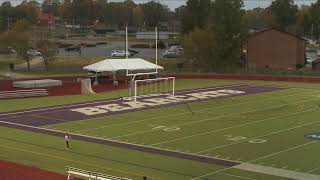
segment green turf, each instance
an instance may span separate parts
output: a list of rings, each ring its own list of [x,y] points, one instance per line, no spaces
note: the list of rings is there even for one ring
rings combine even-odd
[[[186,105],[167,107],[144,111],[77,121],[48,126],[44,127],[81,134],[159,148],[214,157],[236,161],[245,162],[304,173],[320,174],[319,167],[320,160],[316,157],[320,149],[319,142],[304,138],[305,133],[319,132],[320,126],[319,112],[320,98],[320,86],[316,84],[246,81],[191,80],[178,82],[178,89],[184,89],[236,83],[268,84],[297,87],[284,90],[194,103],[189,104],[194,113],[190,112]],[[194,178],[227,180],[240,179],[279,180],[284,178],[271,175],[201,163],[169,157],[156,155],[78,141],[72,141],[72,149],[69,153],[63,149],[64,143],[62,138],[54,137],[4,128],[1,128],[0,134],[1,154],[0,158],[61,172],[64,165],[69,165],[81,168],[99,171],[106,173],[138,179],[144,174],[155,179],[190,179]],[[55,98],[51,105],[85,101],[110,97],[116,97],[117,93],[92,96],[69,96],[70,100]],[[32,107],[48,106],[48,104],[39,104],[40,100],[30,98]],[[21,104],[26,100],[16,100]]]

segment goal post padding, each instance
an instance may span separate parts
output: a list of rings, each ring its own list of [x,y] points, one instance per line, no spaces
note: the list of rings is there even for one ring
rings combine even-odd
[[[136,80],[132,80],[130,83],[129,96],[136,101],[137,97],[143,97],[152,95],[156,96],[157,95],[169,95],[174,96],[175,90],[175,77],[165,77],[161,78],[148,79]]]
[[[93,94],[95,93],[92,88],[91,83],[91,79],[82,79],[81,82],[81,93],[84,94]]]

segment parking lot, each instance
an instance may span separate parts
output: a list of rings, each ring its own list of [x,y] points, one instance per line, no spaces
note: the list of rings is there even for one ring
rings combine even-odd
[[[106,45],[98,45],[94,47],[82,47],[81,49],[81,53],[77,51],[65,51],[65,49],[60,47],[58,55],[61,56],[80,56],[78,55],[85,56],[111,56],[111,52],[114,50],[125,50],[125,43],[123,42],[111,42],[113,43],[109,43]],[[155,57],[156,50],[153,48],[133,48],[138,51],[140,52],[136,54],[133,56],[135,57],[145,58],[150,57]],[[165,49],[158,49],[158,57],[162,57],[162,55],[165,51]]]

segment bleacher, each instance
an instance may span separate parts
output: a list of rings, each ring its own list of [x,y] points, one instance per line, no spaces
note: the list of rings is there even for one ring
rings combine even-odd
[[[91,171],[80,169],[72,167],[66,166],[66,170],[68,175],[67,178],[67,180],[71,180],[74,177],[83,179],[84,178],[88,179],[89,180],[133,180],[131,179],[120,177],[109,175],[104,174]]]
[[[20,98],[33,97],[48,96],[48,93],[46,89],[30,89],[26,90],[18,90],[4,91],[0,91],[0,99]]]

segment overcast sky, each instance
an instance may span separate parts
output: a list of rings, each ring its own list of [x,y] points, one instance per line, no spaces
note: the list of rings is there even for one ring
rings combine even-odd
[[[270,5],[272,1],[273,0],[244,0],[246,10],[247,9],[251,9],[257,7],[266,7]],[[185,4],[186,0],[157,0],[160,2],[168,5],[170,9],[174,10],[175,8]],[[295,3],[298,5],[306,4],[310,5],[311,3],[317,1],[315,0],[295,0]],[[22,0],[10,0],[10,2],[14,5],[20,4]],[[148,0],[132,0],[135,1],[137,3],[142,3],[150,1]],[[123,0],[109,0],[109,2],[112,1],[116,1],[118,2]],[[9,0],[0,0],[1,3]],[[39,0],[37,1],[41,3],[44,0]]]

